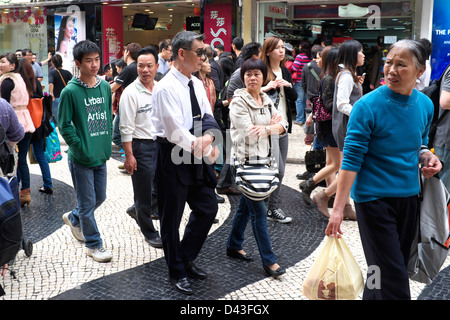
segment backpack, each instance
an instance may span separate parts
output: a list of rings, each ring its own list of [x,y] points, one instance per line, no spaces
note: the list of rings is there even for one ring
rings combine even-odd
[[[443,77],[450,65],[449,65],[443,72],[438,80],[436,79],[427,87],[421,90],[421,92],[428,96],[432,101],[434,106],[434,110],[432,122],[430,126],[428,139],[429,137],[428,147],[429,149],[433,148],[433,144],[437,129],[438,125],[449,111],[445,110],[439,118],[440,102],[440,92],[441,84]]]
[[[13,154],[8,140],[6,136],[6,133],[2,125],[0,123],[0,168],[1,172],[0,175],[6,176],[8,174],[13,172],[15,163],[14,154]]]

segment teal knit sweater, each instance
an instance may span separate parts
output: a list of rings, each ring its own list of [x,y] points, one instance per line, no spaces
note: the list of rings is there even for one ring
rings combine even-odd
[[[420,190],[418,175],[418,152],[422,145],[427,145],[429,128],[433,114],[433,104],[427,96],[414,89],[410,96],[397,94],[384,85],[364,96],[355,103],[351,112],[345,140],[342,169],[357,172],[357,176],[352,188],[351,195],[355,202],[364,202],[386,197],[406,197],[418,194]]]

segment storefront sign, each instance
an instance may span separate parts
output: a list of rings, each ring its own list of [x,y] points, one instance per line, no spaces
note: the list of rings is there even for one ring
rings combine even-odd
[[[447,66],[450,62],[450,19],[449,21],[450,7],[448,4],[448,0],[434,0],[432,36],[433,49],[430,62],[432,70],[431,79],[438,79]]]
[[[118,7],[114,6],[104,5],[103,8],[103,60],[105,64],[111,61],[122,57],[123,41],[123,25],[122,21],[123,17],[123,11],[122,7]]]
[[[274,13],[279,14],[286,15],[286,9],[285,7],[281,7],[272,5],[269,5],[268,8],[269,13]]]
[[[231,52],[231,41],[232,43],[231,35],[232,13],[232,8],[231,4],[206,4],[204,7],[204,25],[205,43],[209,44],[213,47],[218,44],[222,44],[227,52]]]
[[[370,4],[372,3],[361,3],[358,1],[353,1],[353,3],[345,4],[311,5],[298,5],[294,6],[294,19],[344,18],[363,18],[372,19],[377,16],[382,17],[386,17],[411,16],[413,13],[411,9],[410,1],[405,1],[401,2],[381,2]]]

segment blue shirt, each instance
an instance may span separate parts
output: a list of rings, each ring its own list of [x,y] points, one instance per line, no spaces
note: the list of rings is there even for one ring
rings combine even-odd
[[[418,152],[422,145],[427,145],[428,139],[428,133],[433,114],[433,104],[428,97],[415,89],[410,96],[397,94],[384,85],[364,96],[355,103],[350,115],[344,147],[344,157],[341,169],[358,172],[352,188],[351,195],[355,202],[364,202],[386,197],[408,197],[418,194],[420,189],[418,172]]]
[[[163,75],[165,75],[170,69],[170,63],[159,56],[159,57],[158,61],[159,65],[157,72],[159,72]]]

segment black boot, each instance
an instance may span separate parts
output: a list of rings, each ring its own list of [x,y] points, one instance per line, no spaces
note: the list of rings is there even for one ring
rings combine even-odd
[[[313,178],[310,178],[309,180],[303,181],[299,184],[299,187],[302,192],[302,197],[306,204],[310,205],[312,204],[311,197],[310,197],[312,192],[316,187],[317,186],[314,181]]]

